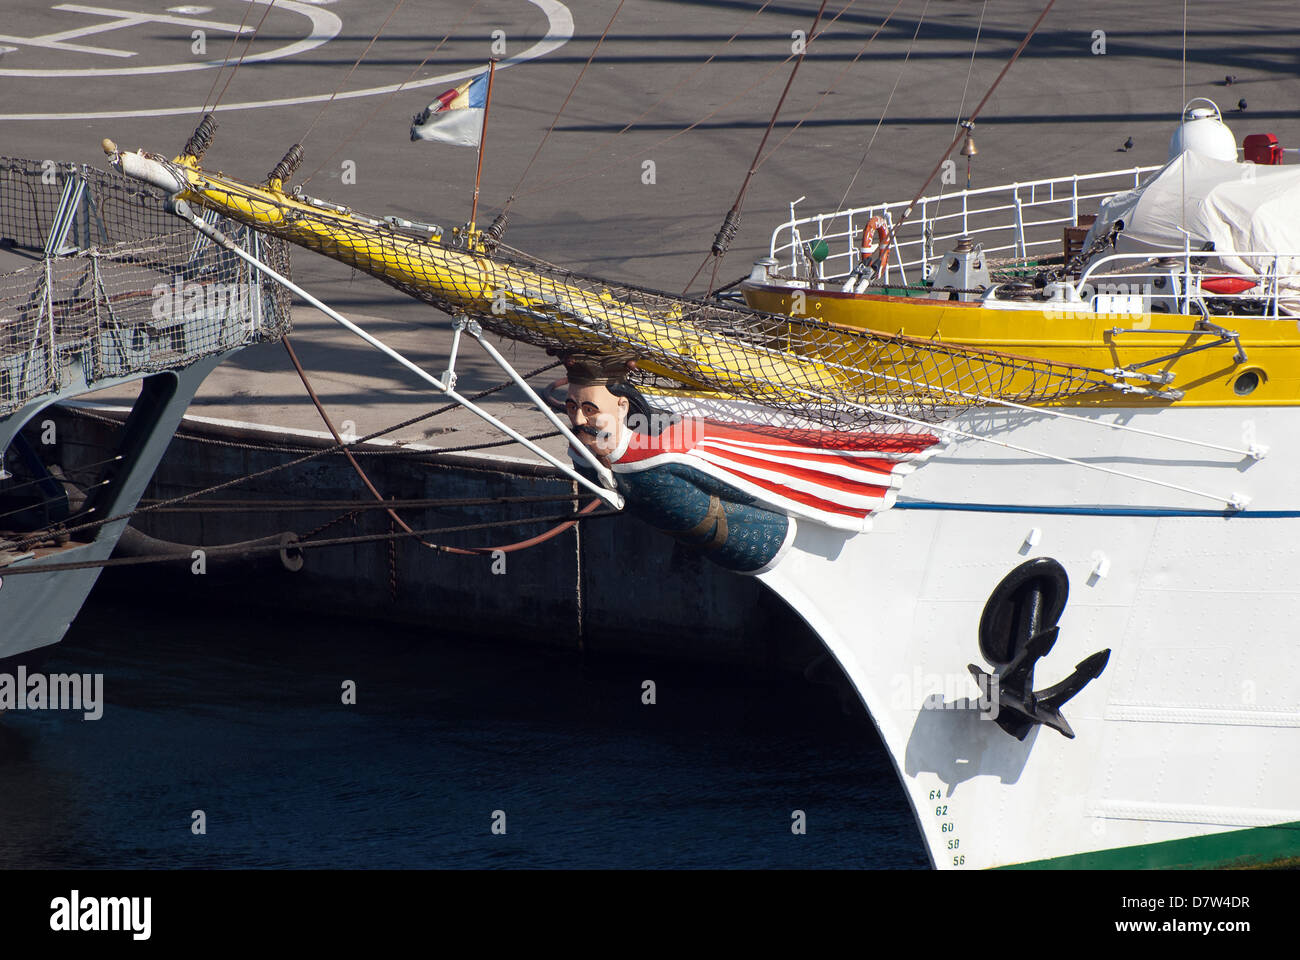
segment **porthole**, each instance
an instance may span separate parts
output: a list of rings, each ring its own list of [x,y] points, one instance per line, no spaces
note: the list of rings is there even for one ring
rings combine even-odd
[[[1233,388],[1235,393],[1240,396],[1245,396],[1251,394],[1260,384],[1260,376],[1259,371],[1249,370],[1241,373],[1237,376],[1233,383]]]

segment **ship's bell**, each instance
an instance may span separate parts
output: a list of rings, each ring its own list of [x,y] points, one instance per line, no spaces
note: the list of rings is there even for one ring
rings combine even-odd
[[[978,149],[973,138],[972,134],[968,131],[965,136],[963,144],[960,151],[960,155],[968,158],[978,155]]]

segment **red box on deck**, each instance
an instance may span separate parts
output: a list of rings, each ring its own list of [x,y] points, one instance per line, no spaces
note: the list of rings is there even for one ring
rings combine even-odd
[[[1246,137],[1243,142],[1244,160],[1264,165],[1278,165],[1283,163],[1283,149],[1278,142],[1277,137],[1271,133],[1253,134]]]

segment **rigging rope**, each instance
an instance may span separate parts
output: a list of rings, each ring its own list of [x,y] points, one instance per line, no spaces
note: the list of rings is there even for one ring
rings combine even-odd
[[[964,105],[968,94],[970,81],[973,74],[973,68],[980,38],[982,31],[982,23],[986,12],[988,0],[983,0],[972,49],[971,57],[968,66],[968,72],[960,102],[958,114],[954,128],[954,135],[960,133],[962,116],[964,116]]]
[[[184,502],[288,469],[330,454],[340,452],[345,445],[337,443],[293,460],[150,505],[124,513],[72,527],[55,525],[38,530],[14,542],[15,547],[23,549],[55,532],[71,534],[121,520],[128,520],[142,513],[151,512],[162,507]],[[429,412],[421,414],[359,438],[354,443],[361,444],[458,408],[459,403],[451,402]],[[508,380],[467,397],[473,402],[510,387],[514,381]],[[561,361],[554,361],[523,375],[525,380],[561,365]]]
[[[923,10],[902,65],[896,78],[892,89],[886,104],[867,144],[859,163],[846,188],[836,209],[841,211],[863,167],[878,134],[889,111],[890,106],[909,62],[911,53],[917,38],[922,23],[924,19],[929,0],[926,0],[926,6]],[[965,94],[963,94],[963,107],[964,103]],[[969,73],[968,78],[969,83]]]
[[[793,60],[796,55],[792,53],[772,66],[755,81],[715,108],[681,129],[649,146],[613,160],[584,173],[574,176],[546,182],[540,186],[524,192],[518,197],[528,197],[574,183],[614,168],[632,158],[637,157],[663,146],[691,131],[763,85],[776,71]],[[815,37],[808,37],[809,44],[818,38],[853,6],[856,0],[848,0],[844,7],[829,20],[826,27]]]
[[[396,0],[395,4],[383,22],[331,94],[328,100],[323,103],[306,131],[298,141],[299,145],[306,141],[327,109],[334,101],[338,93],[347,82],[375,44],[394,16],[404,4],[405,0]]]
[[[27,487],[43,484],[51,480],[56,483],[60,481],[59,477],[52,474],[48,477],[38,477],[13,484],[6,484],[3,491],[6,496]],[[84,473],[117,461],[123,458],[118,454],[105,459],[80,466],[74,469],[78,473]]]
[[[506,213],[515,200],[519,190],[583,78],[587,69],[593,61],[623,7],[625,0],[619,0],[618,4],[565,98],[546,131],[503,207],[501,213]]]
[[[206,113],[208,109],[208,104],[211,99],[222,74],[229,62],[230,55],[239,37],[242,33],[249,13],[253,6],[253,0],[249,0],[245,5],[244,13],[237,30],[232,34],[230,43],[227,48],[223,61],[216,74],[204,101],[201,113]]]
[[[806,40],[799,52],[746,174],[733,204],[724,218],[723,224],[716,236],[710,251],[683,290],[684,296],[706,265],[710,257],[714,257],[714,265],[706,297],[710,294],[716,283],[718,268],[739,226],[744,197],[757,169],[759,159],[770,135],[800,67],[806,58],[807,50],[823,16],[828,0],[821,1]]]
[[[899,422],[926,429],[934,429],[950,437],[983,442],[1040,458],[1074,466],[1182,492],[1226,504],[1229,511],[1243,510],[1249,498],[1232,495],[1224,496],[1144,475],[1131,473],[1102,465],[1057,454],[1053,454],[1000,439],[984,433],[974,433],[941,424],[928,424],[924,421],[870,404],[855,403],[850,400],[847,405],[876,410],[886,417]],[[796,387],[797,391],[817,396],[815,392]],[[1047,412],[1043,409],[1032,408],[1035,413]]]
[[[988,0],[983,0],[969,63],[967,77],[965,81],[957,115],[953,128],[955,137],[962,131],[962,119],[965,114],[965,103],[968,94],[970,81],[973,75],[973,68],[982,31],[982,24],[986,13]],[[935,216],[938,217],[942,206],[946,184],[941,177],[938,200],[935,209]],[[841,200],[840,207],[842,208],[848,191]],[[969,189],[969,157],[968,160],[968,178],[967,189]],[[925,241],[923,237],[923,251],[925,246]]]
[[[365,117],[305,179],[300,184],[304,186],[346,147],[391,101],[429,62],[455,33],[458,28],[465,22],[482,0],[473,0],[459,21],[455,23],[434,48],[410,73],[405,79],[386,95],[377,107],[367,112]]]
[[[619,130],[608,134],[569,165],[575,166],[583,162],[599,151],[610,141],[626,133],[658,107],[668,100],[680,89],[691,81],[721,54],[724,49],[735,41],[749,26],[755,18],[766,10],[774,0],[766,0],[754,11],[740,28],[694,70],[676,83],[657,100]],[[538,191],[529,191],[523,195],[528,196]]]
[[[1186,49],[1187,27],[1187,0],[1183,0],[1182,9],[1182,104],[1180,108],[1180,125],[1184,119],[1183,112],[1187,104],[1186,89]],[[1180,184],[1181,188],[1180,209],[1180,229],[1186,239],[1190,240],[1190,235],[1187,230],[1186,216],[1187,202],[1187,169],[1186,164],[1180,162]]]
[[[355,456],[375,457],[436,458],[449,453],[472,451],[510,445],[517,442],[512,437],[501,440],[453,446],[421,447],[406,446],[400,441],[390,448],[357,450],[352,451]],[[197,443],[236,449],[296,454],[315,452],[319,447],[302,446],[261,442],[256,443],[222,439],[178,430],[174,437]],[[120,426],[121,420],[77,410],[72,412],[85,418]],[[560,435],[559,431],[554,430],[528,435],[525,439],[532,441],[547,439]],[[343,452],[335,448],[331,448],[330,454]]]
[[[38,511],[52,502],[48,499],[38,503],[29,503],[15,509],[0,513],[0,519],[32,511]],[[110,481],[103,480],[79,488],[82,493],[106,486]],[[67,519],[86,515],[88,511],[82,511],[71,516]],[[66,493],[66,489],[60,484],[61,489]],[[52,499],[56,501],[60,498],[56,497]],[[5,490],[7,495],[11,490]]]
[[[898,0],[893,9],[889,12],[853,58],[832,80],[821,94],[819,98],[764,157],[757,163],[757,170],[761,168],[785,143],[795,133],[799,130],[808,118],[821,107],[838,82],[865,54],[868,49],[905,0]],[[930,0],[926,0],[912,42],[914,44]],[[904,67],[911,52],[911,45],[904,60]],[[883,119],[883,114],[880,122],[878,121],[877,130]],[[894,88],[896,91],[898,83],[896,80]],[[893,92],[889,98],[892,102]],[[886,113],[889,107],[886,103]]]
[[[514,552],[546,541],[569,529],[575,521],[563,522],[542,534],[523,541],[491,547],[480,547],[465,549],[431,543],[416,535],[414,530],[390,507],[386,511],[391,520],[416,539],[418,543],[427,548],[459,555],[476,555]],[[286,334],[283,342],[290,359],[314,406],[336,443],[342,444],[342,438],[327,414],[292,346],[290,339]],[[344,455],[363,484],[376,499],[382,503],[385,499],[349,450],[344,446]],[[601,501],[597,498],[593,500],[578,513],[587,514],[600,505]]]
[[[965,123],[972,123],[980,113],[1011,67],[1021,54],[1034,34],[1054,5],[1055,0],[1049,0],[1009,60],[1004,66],[975,109]],[[951,152],[955,149],[965,134],[964,128],[952,141],[904,211],[898,222],[893,226],[892,231],[895,235],[910,216],[914,207],[939,171]]]
[[[231,70],[221,91],[211,108],[212,112],[217,109],[237,71],[242,64],[246,55],[260,32],[261,28],[274,5],[276,0],[269,0],[262,16],[240,55],[239,59]]]
[[[385,499],[379,492],[349,450],[343,444],[343,440],[325,411],[293,348],[290,338],[287,334],[282,341],[291,362],[316,410],[336,443],[343,446],[344,455],[356,474],[375,499],[381,502]],[[411,528],[405,524],[392,508],[385,510],[392,520],[400,524],[405,532],[412,533]],[[435,545],[418,538],[417,539],[423,546],[433,549],[438,549]]]

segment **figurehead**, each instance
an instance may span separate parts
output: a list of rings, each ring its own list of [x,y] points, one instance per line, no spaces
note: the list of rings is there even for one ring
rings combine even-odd
[[[930,434],[904,435],[871,431],[849,433],[731,423],[698,416],[678,416],[652,407],[629,378],[638,371],[631,353],[562,354],[568,377],[566,410],[577,438],[602,466],[600,480],[622,493],[628,512],[725,568],[744,573],[763,572],[779,561],[793,541],[799,518],[852,534],[869,528],[871,514],[892,504],[895,468],[925,454],[938,440]],[[575,469],[587,476],[594,473],[585,457],[573,449]]]
[[[631,353],[588,354],[572,353],[564,357],[568,383],[566,412],[580,441],[600,458],[616,460],[627,448],[633,434],[656,435],[679,418],[653,407],[627,378],[637,367]]]

